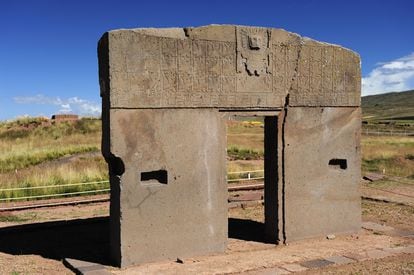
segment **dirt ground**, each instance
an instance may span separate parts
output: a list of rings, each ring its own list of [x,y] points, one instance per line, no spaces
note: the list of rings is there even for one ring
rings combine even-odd
[[[109,209],[108,201],[83,205],[52,207],[5,212],[0,212],[0,274],[73,274],[62,263],[63,258],[74,258],[109,265],[107,254],[109,242],[108,237],[109,230],[108,217]],[[263,207],[260,203],[255,205],[229,209],[229,235],[228,250],[224,254],[186,259],[182,265],[172,262],[163,262],[126,270],[110,268],[111,272],[117,274],[178,273],[196,273],[201,270],[206,273],[221,269],[221,273],[237,273],[256,269],[258,274],[269,271],[276,263],[281,265],[285,262],[297,262],[346,253],[361,253],[368,249],[395,248],[414,244],[414,239],[388,235],[381,232],[362,230],[358,234],[338,236],[332,241],[324,238],[307,240],[277,247],[264,243],[261,238],[263,226]],[[368,259],[364,261],[306,270],[298,274],[414,274],[414,254],[402,254],[381,259]],[[362,220],[390,226],[398,230],[414,230],[414,206],[407,204],[362,200]],[[237,263],[236,267],[230,263]]]
[[[409,205],[414,206],[414,180],[409,181],[407,180],[399,182],[394,181],[385,179],[377,182],[372,183],[366,182],[362,183],[361,188],[361,193],[363,196],[367,196],[379,199],[391,201]]]
[[[382,259],[371,260],[367,260],[363,262],[353,263],[340,266],[330,267],[321,268],[316,270],[309,270],[297,273],[301,275],[326,274],[414,274],[414,254],[410,254],[408,255],[404,255],[392,256]]]

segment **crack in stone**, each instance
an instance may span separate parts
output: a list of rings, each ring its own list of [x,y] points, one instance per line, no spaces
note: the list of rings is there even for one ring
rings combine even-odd
[[[300,38],[299,45],[297,53],[296,63],[295,66],[294,73],[291,80],[291,84],[289,88],[288,94],[286,98],[287,99],[289,99],[289,95],[293,90],[293,86],[298,74],[299,65],[300,57],[301,59],[301,54],[304,43],[304,42],[303,38]],[[286,107],[286,102],[285,105]]]
[[[282,126],[282,229],[283,243],[286,244],[286,218],[285,199],[285,184],[286,186],[285,177],[285,130],[286,120],[289,104],[289,93],[288,93],[285,99],[285,103],[284,108]]]

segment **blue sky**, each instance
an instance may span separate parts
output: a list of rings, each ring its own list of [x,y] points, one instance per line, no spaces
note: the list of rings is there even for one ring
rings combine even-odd
[[[147,1],[90,1],[2,0],[0,4],[0,107],[0,120],[9,119],[24,115],[36,116],[70,112],[86,115],[99,115],[100,109],[96,47],[98,39],[106,31],[119,28],[154,27],[174,27],[197,26],[211,24],[235,24],[281,28],[319,40],[342,45],[359,53],[362,59],[363,95],[392,91],[414,89],[414,1],[407,0],[357,1],[318,1],[314,0],[290,1],[214,1]]]

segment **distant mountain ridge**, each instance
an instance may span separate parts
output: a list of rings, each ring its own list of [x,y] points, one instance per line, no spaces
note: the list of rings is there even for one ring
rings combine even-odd
[[[392,92],[383,94],[366,96],[362,97],[362,104],[363,120],[414,120],[414,90],[408,90],[410,91],[396,92]]]

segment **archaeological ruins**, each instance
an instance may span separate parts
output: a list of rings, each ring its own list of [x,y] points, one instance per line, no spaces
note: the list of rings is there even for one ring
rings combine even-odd
[[[115,264],[125,266],[153,261],[224,252],[228,236],[226,161],[226,120],[230,116],[244,114],[263,116],[265,121],[265,236],[267,241],[278,244],[330,234],[356,232],[360,227],[360,199],[358,191],[360,173],[360,59],[358,54],[341,46],[315,41],[281,29],[225,25],[211,25],[196,28],[140,29],[125,29],[110,31],[103,35],[98,44],[100,86],[103,105],[103,133],[102,152],[109,166],[111,187],[110,221],[111,225],[111,255]]]

